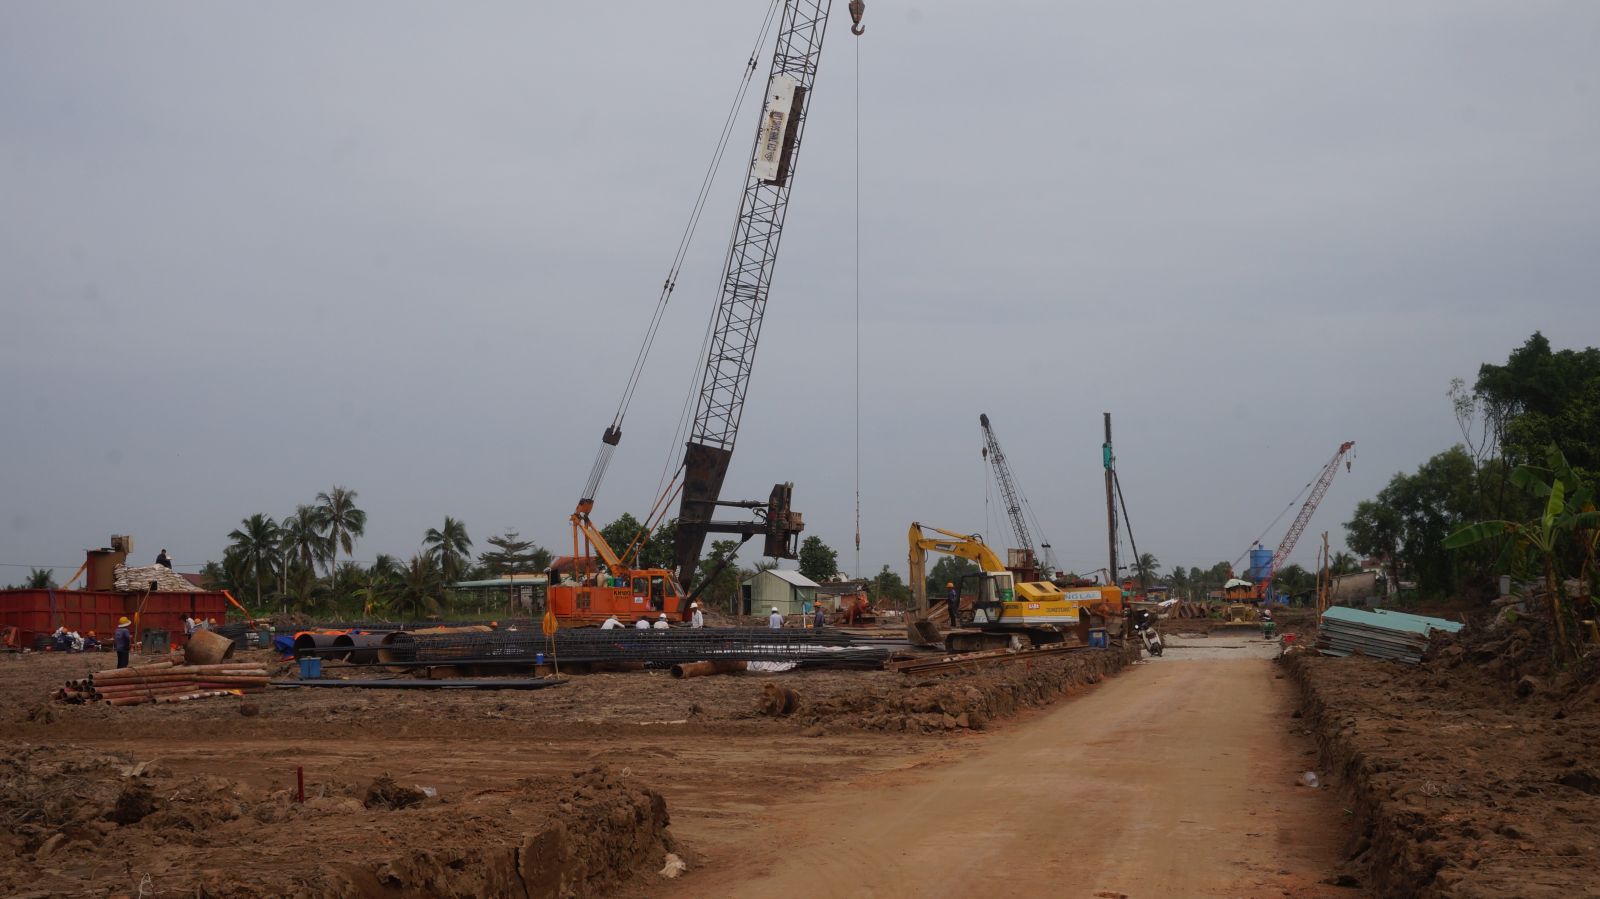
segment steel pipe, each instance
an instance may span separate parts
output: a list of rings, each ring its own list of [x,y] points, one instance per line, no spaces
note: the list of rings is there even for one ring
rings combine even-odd
[[[368,664],[378,661],[379,651],[386,634],[362,633],[349,633],[336,636],[330,646],[335,652],[332,658],[356,664]],[[345,650],[340,655],[339,650]]]

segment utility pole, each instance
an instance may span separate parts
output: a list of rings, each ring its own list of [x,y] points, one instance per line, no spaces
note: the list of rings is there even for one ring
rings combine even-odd
[[[1114,491],[1114,457],[1112,444],[1111,417],[1109,412],[1104,414],[1105,440],[1103,446],[1103,460],[1108,518],[1108,545],[1109,549],[1108,584],[1115,586],[1120,582],[1117,554],[1117,535],[1118,527]]]
[[[1120,586],[1119,566],[1117,557],[1118,529],[1115,496],[1115,460],[1112,442],[1111,417],[1110,412],[1103,413],[1105,438],[1103,445],[1103,464],[1105,471],[1106,496],[1108,519],[1108,584],[1112,586]],[[1124,613],[1124,639],[1131,637],[1131,618]]]

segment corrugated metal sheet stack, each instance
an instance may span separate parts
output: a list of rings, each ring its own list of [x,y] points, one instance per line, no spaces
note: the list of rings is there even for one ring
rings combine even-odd
[[[1347,656],[1357,653],[1372,657],[1390,659],[1412,664],[1420,662],[1433,630],[1455,633],[1464,626],[1457,622],[1380,609],[1369,611],[1333,606],[1322,614],[1316,648],[1324,655]]]

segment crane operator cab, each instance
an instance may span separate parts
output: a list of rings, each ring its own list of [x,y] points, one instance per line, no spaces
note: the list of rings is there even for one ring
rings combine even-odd
[[[681,618],[679,607],[683,594],[669,569],[626,569],[612,576],[594,575],[577,580],[562,577],[560,572],[551,572],[551,579],[547,594],[548,607],[565,627],[600,623],[613,614],[624,620],[634,620],[649,613],[651,618],[664,611],[672,621]]]
[[[635,571],[632,581],[633,600],[636,606],[642,601],[650,610],[658,612],[676,608],[676,599],[681,595],[671,574],[663,571],[641,572]],[[669,596],[672,602],[668,604]]]

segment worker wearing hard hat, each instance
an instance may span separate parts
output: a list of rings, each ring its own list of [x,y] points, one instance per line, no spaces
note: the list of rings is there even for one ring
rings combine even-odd
[[[771,608],[768,621],[770,629],[782,629],[784,622],[784,616],[779,612],[778,608],[775,606]]]
[[[704,618],[700,604],[696,601],[691,604],[691,628],[699,629],[704,627]]]
[[[634,626],[635,629],[650,629],[651,626],[648,618],[644,617],[639,617]]]
[[[129,667],[129,653],[131,646],[131,621],[125,617],[120,617],[114,636],[114,647],[117,658],[117,669]]]
[[[620,620],[614,613],[605,620],[601,626],[601,629],[617,629],[622,627]]]
[[[658,615],[658,618],[653,625],[654,629],[670,629],[670,623],[667,614],[663,612]]]
[[[947,592],[946,598],[948,622],[950,627],[959,626],[960,601],[960,593],[953,582],[946,582]]]

